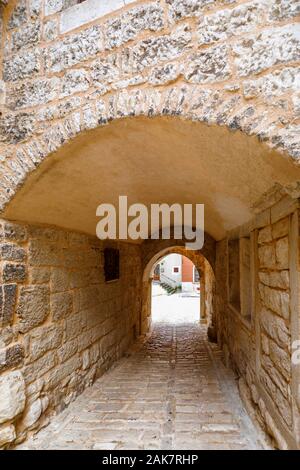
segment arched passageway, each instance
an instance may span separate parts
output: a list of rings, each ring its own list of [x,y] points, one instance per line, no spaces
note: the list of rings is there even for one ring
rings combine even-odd
[[[176,242],[174,239],[173,244],[168,242],[169,247],[160,247],[159,251],[155,253],[147,263],[144,269],[143,278],[143,297],[141,327],[144,332],[151,329],[152,313],[152,294],[154,274],[156,266],[163,260],[167,260],[169,255],[172,254],[179,256],[179,262],[182,262],[181,258],[185,258],[191,263],[192,277],[195,269],[199,275],[199,287],[201,292],[200,301],[195,303],[200,306],[196,315],[198,321],[203,324],[209,326],[211,333],[213,329],[214,319],[214,307],[213,303],[215,300],[215,280],[213,271],[210,264],[201,252],[186,249],[184,246],[176,246]],[[161,280],[166,282],[165,283],[173,288],[176,284],[172,284],[172,279],[168,278],[168,274],[164,273]],[[182,266],[179,266],[179,273],[181,272]],[[151,254],[152,248],[148,250]],[[182,302],[183,307],[184,309],[184,302]]]
[[[204,434],[194,434],[193,445],[218,447],[217,433],[230,437],[226,446],[255,447],[250,424],[244,422],[244,412],[228,405],[222,385],[227,373],[215,357],[222,356],[225,364],[235,372],[244,404],[255,422],[265,431],[274,447],[300,449],[300,369],[293,356],[300,337],[299,298],[300,284],[299,251],[299,82],[297,9],[293,2],[279,1],[236,2],[142,1],[119,3],[86,1],[67,8],[72,2],[14,0],[0,3],[3,52],[1,56],[0,177],[0,275],[0,391],[7,399],[0,403],[0,446],[13,447],[43,427],[54,414],[62,411],[81,394],[107,397],[98,404],[105,415],[101,424],[112,427],[122,446],[133,445],[110,421],[114,412],[140,412],[146,402],[149,407],[146,422],[152,432],[159,433],[159,446],[180,447],[193,423],[184,416],[189,399]],[[171,250],[184,251],[185,240],[98,240],[95,235],[97,205],[104,202],[118,206],[119,195],[127,195],[129,204],[139,202],[148,209],[152,203],[205,204],[205,241],[202,250],[192,253],[203,279],[205,294],[202,298],[201,319],[208,324],[208,335],[218,346],[207,343],[205,324],[189,329],[161,328],[115,371],[83,392],[151,331],[150,276],[154,262]],[[107,403],[114,381],[133,395]],[[160,391],[162,412],[159,432],[150,411]],[[194,394],[188,399],[181,396],[181,384],[184,396],[191,379]],[[172,427],[165,422],[165,413],[172,408]],[[141,446],[150,442],[148,434],[139,434]],[[156,391],[157,380],[167,380],[165,389]],[[79,424],[74,441],[80,445],[82,434]],[[136,368],[137,374],[122,382],[122,377]],[[145,403],[131,404],[136,396],[145,397]],[[167,361],[156,376],[156,362],[163,363]],[[101,445],[113,445],[108,434]],[[239,440],[244,432],[249,434],[249,440]]]

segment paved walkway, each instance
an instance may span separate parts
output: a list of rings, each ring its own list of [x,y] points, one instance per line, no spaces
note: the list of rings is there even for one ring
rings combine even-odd
[[[188,323],[199,322],[200,316],[200,295],[184,293],[176,293],[168,296],[164,290],[162,294],[157,295],[159,286],[154,285],[152,289],[152,319],[154,322],[181,323],[186,322]]]
[[[151,337],[145,342],[136,344],[131,354],[119,361],[115,366],[79,397],[62,413],[53,419],[50,425],[25,444],[18,448],[43,449],[223,449],[261,449],[256,432],[245,412],[238,396],[235,382],[230,372],[223,367],[220,361],[220,353],[215,346],[210,346],[206,339],[205,329],[194,323],[184,324],[156,323]]]

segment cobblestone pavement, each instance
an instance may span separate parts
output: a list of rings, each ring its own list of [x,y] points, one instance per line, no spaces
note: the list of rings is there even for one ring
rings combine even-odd
[[[259,442],[258,434],[244,410],[239,398],[235,381],[231,373],[222,365],[218,348],[207,343],[205,329],[197,324],[178,324],[156,323],[151,336],[144,342],[136,343],[130,353],[99,379],[58,416],[54,417],[49,425],[19,448],[40,449],[220,449],[260,449],[263,445]]]

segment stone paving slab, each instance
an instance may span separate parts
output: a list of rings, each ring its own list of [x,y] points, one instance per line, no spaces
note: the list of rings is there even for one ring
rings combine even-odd
[[[151,336],[145,341],[138,341],[130,352],[72,403],[65,411],[53,418],[50,424],[17,449],[154,449],[185,449],[262,449],[263,445],[240,400],[233,374],[222,365],[218,348],[207,341],[205,328],[194,323],[184,324],[156,323]]]

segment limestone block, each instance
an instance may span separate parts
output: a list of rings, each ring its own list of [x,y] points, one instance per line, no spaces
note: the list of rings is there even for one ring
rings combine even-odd
[[[20,319],[20,331],[24,333],[27,332],[44,321],[48,315],[50,311],[49,300],[49,288],[45,286],[27,286],[25,287],[21,287],[20,291],[20,295],[19,304],[17,309],[17,313]]]
[[[0,447],[10,443],[14,441],[16,437],[16,435],[15,428],[13,424],[9,424],[7,425],[0,425]]]
[[[49,371],[54,368],[57,363],[57,359],[56,355],[54,351],[50,351],[32,363],[26,366],[23,373],[26,384],[29,384],[35,381],[37,377],[41,377],[45,375]]]
[[[16,5],[9,20],[8,25],[8,29],[11,29],[19,27],[27,21],[26,0],[20,0]]]
[[[283,270],[281,271],[259,272],[259,278],[262,283],[270,287],[285,289],[289,289],[289,271],[287,270]]]
[[[276,260],[275,247],[272,245],[261,245],[263,246],[259,246],[258,251],[259,264],[261,268],[274,268],[276,265]]]
[[[40,417],[42,413],[42,403],[41,399],[37,399],[37,400],[31,403],[26,409],[22,418],[22,427],[26,428],[32,428],[33,425],[37,422]]]
[[[145,67],[154,66],[160,62],[172,60],[177,58],[190,49],[190,44],[192,38],[190,28],[186,25],[182,25],[172,32],[172,34],[168,35],[159,36],[138,42],[132,49],[132,72],[141,72]]]
[[[154,3],[149,3],[151,4],[141,6],[128,11],[117,19],[110,20],[104,25],[105,31],[105,48],[110,49],[121,46],[123,44],[135,38],[142,30],[158,31],[158,30],[162,29],[164,15],[162,7],[158,4]]]
[[[267,225],[269,226],[262,228],[264,229],[259,230],[258,237],[258,243],[261,244],[269,242],[273,241],[272,240],[272,229],[271,225]]]
[[[300,42],[298,30],[298,25],[296,23],[281,27],[274,27],[264,31],[257,36],[249,37],[233,45],[233,50],[236,57],[235,62],[237,69],[238,75],[242,77],[258,73],[274,65],[291,61],[296,61],[297,59]]]
[[[56,77],[49,79],[35,79],[12,88],[10,93],[7,98],[7,102],[8,106],[12,109],[23,108],[30,106],[34,106],[46,103],[53,100],[58,96],[58,92],[60,84],[60,79]]]
[[[66,72],[62,81],[62,86],[60,96],[62,98],[73,94],[79,92],[87,90],[89,87],[89,74],[83,69],[77,69],[70,71]]]
[[[159,66],[155,67],[152,71],[148,80],[150,84],[157,86],[157,85],[161,85],[169,83],[177,79],[181,72],[182,68],[176,64],[174,64],[170,63],[159,67]]]
[[[24,356],[24,347],[20,344],[15,344],[13,345],[3,349],[0,348],[0,371],[18,366],[22,363]]]
[[[3,423],[14,418],[23,411],[25,404],[26,397],[25,396],[25,385],[23,377],[20,371],[14,371],[10,372],[4,373],[0,376],[0,394],[1,398],[0,403],[0,423]]]
[[[0,257],[2,260],[11,261],[24,261],[26,257],[26,251],[22,248],[14,244],[10,243],[5,243],[1,245],[0,246]]]
[[[63,268],[52,268],[51,273],[51,277],[50,286],[51,292],[61,292],[67,290],[68,290],[69,284],[69,274],[67,270]]]
[[[72,292],[60,292],[62,293],[51,294],[50,300],[51,308],[51,313],[53,321],[57,321],[68,316],[68,315],[72,313],[73,305],[73,299]]]
[[[7,283],[10,282],[16,282],[16,283],[25,281],[26,275],[26,267],[24,264],[6,263],[3,265],[2,272],[2,276],[3,282]]]
[[[289,219],[288,217],[284,217],[286,218],[280,220],[274,224],[273,223],[272,228],[273,238],[278,238],[285,237],[289,232]]]
[[[1,285],[0,288],[0,326],[4,326],[12,323],[14,312],[16,300],[17,287],[16,284],[10,284],[6,285]]]
[[[224,46],[216,46],[194,54],[189,58],[184,69],[184,76],[186,80],[192,83],[203,83],[214,82],[227,79],[231,73],[228,57],[228,52],[227,47],[223,45]]]
[[[173,21],[177,21],[181,19],[186,17],[203,15],[203,11],[205,10],[205,7],[209,7],[214,4],[214,0],[166,0],[167,5],[169,5],[169,16]]]
[[[9,58],[4,60],[3,67],[3,77],[5,81],[9,82],[23,79],[32,77],[41,71],[40,51],[37,49],[16,54]]]
[[[290,334],[288,329],[284,320],[271,312],[271,311],[266,309],[262,309],[260,313],[260,317],[261,323],[264,329],[269,336],[275,340],[280,347],[287,349],[290,347]]]
[[[39,20],[32,22],[27,22],[23,27],[18,29],[12,35],[11,42],[12,52],[16,52],[20,49],[29,45],[33,45],[39,42],[41,35],[41,29]]]
[[[261,299],[265,306],[284,318],[289,320],[290,310],[289,306],[290,298],[289,293],[287,292],[276,290],[263,285],[259,284],[259,290],[261,295]]]
[[[54,72],[59,72],[71,66],[94,57],[99,52],[103,49],[103,45],[102,32],[99,26],[93,26],[76,34],[69,36],[62,41],[52,46],[45,50],[45,65],[47,70]]]
[[[58,25],[57,20],[48,20],[44,25],[43,37],[45,41],[53,41],[58,35]]]
[[[57,325],[49,325],[36,328],[30,333],[30,360],[31,362],[37,359],[43,355],[48,351],[59,347],[62,341],[63,335],[63,330],[61,326]]]
[[[232,9],[225,9],[217,12],[211,15],[204,16],[199,23],[198,29],[197,30],[198,40],[200,44],[208,44],[229,38],[233,36],[237,36],[251,31],[262,24],[264,20],[263,18],[264,4],[258,1],[254,1],[237,7]]]
[[[276,243],[276,258],[277,266],[281,269],[288,269],[289,267],[289,244],[288,239],[286,236],[285,238],[279,239]]]
[[[274,341],[270,341],[269,346],[270,344],[270,357],[275,365],[276,365],[276,367],[285,378],[288,382],[290,380],[291,374],[291,358],[289,353],[285,350],[279,347]]]
[[[3,116],[0,120],[0,142],[3,142],[11,144],[16,144],[31,136],[34,130],[34,117],[32,113],[23,112],[18,114],[7,114]]]
[[[243,83],[243,87],[244,95],[247,99],[259,97],[263,98],[266,102],[271,104],[275,97],[279,96],[287,92],[299,91],[300,85],[299,86],[300,74],[300,68],[295,67],[295,68],[288,67],[283,70],[277,71],[255,80],[248,80]]]

